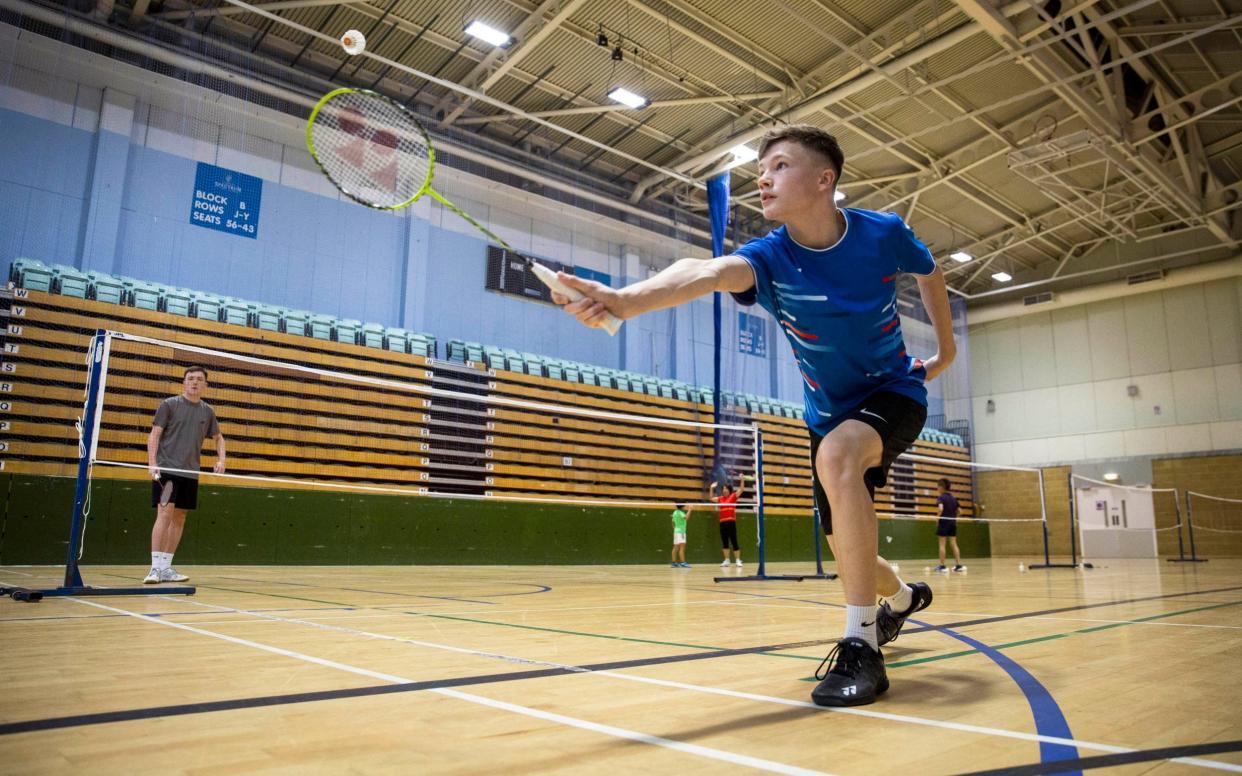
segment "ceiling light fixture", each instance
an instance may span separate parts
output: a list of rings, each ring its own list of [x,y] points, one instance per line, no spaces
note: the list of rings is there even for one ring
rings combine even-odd
[[[833,198],[835,203],[840,202],[845,200],[847,195],[843,192],[839,190],[835,191],[834,192]]]
[[[611,54],[611,59],[614,61],[619,62],[623,60],[624,56],[621,46],[618,44],[613,50]]]
[[[496,29],[478,20],[474,20],[465,28],[465,32],[470,35],[490,44],[499,47],[507,47],[512,42],[512,38],[509,34]]]
[[[990,276],[996,281],[1004,283],[1010,282],[1013,278],[1009,273],[1002,271],[994,273]]]
[[[604,30],[602,24],[600,24],[596,40],[598,46],[603,47],[607,47],[609,43],[609,39]]]
[[[965,263],[969,262],[973,259],[972,255],[963,251],[955,251],[950,256],[950,258],[959,263]]]
[[[607,94],[609,98],[628,107],[636,109],[644,107],[648,102],[646,98],[636,94],[622,87],[617,87]]]

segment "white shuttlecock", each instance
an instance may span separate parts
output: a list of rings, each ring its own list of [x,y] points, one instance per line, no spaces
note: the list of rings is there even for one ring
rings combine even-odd
[[[1021,572],[1025,572],[1026,568],[1024,563],[1020,563],[1018,566],[1018,571]]]
[[[360,31],[351,29],[343,34],[340,39],[342,47],[346,53],[352,56],[362,53],[365,49],[366,42],[365,37]]]

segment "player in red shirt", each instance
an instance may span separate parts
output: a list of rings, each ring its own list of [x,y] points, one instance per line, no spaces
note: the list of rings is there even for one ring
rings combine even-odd
[[[736,516],[736,504],[740,496],[744,494],[745,484],[745,477],[740,477],[740,489],[735,491],[732,485],[727,480],[724,485],[724,494],[715,497],[717,483],[713,481],[710,485],[710,491],[713,500],[719,504],[719,525],[722,544],[722,550],[723,558],[721,566],[727,568],[730,564],[730,547],[734,557],[733,565],[739,567],[743,566],[740,547],[738,542]]]

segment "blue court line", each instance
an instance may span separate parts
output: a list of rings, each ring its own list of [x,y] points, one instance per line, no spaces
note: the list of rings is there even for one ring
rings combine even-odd
[[[1013,659],[988,645],[945,626],[937,626],[915,620],[908,621],[920,625],[919,631],[933,630],[968,644],[999,666],[1017,684],[1027,701],[1034,719],[1037,733],[1043,735],[1072,739],[1073,735],[1059,706],[1048,690],[1028,671]],[[1041,762],[1046,763],[1079,758],[1077,747],[1040,742]],[[733,594],[778,600],[790,600],[837,608],[845,608],[838,604],[779,596],[731,591],[717,590],[713,592],[729,592]],[[1017,618],[1025,615],[1013,615]]]

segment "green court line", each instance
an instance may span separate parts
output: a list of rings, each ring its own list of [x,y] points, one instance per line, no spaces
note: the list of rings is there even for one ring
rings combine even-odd
[[[1242,601],[1234,601],[1138,618],[1121,622],[1109,623],[1076,630],[994,645],[994,649],[1001,650],[1065,638],[1075,635],[1092,633],[1175,616],[1239,605]],[[887,663],[885,668],[894,668],[922,664],[971,655],[979,654],[979,650],[969,649],[931,656]],[[807,660],[818,660],[819,658],[804,656],[795,656]],[[804,677],[801,681],[816,681],[814,677]]]
[[[713,651],[726,651],[724,647],[689,644],[594,633],[583,632],[547,627],[526,625],[447,615],[416,612],[404,612],[415,616],[449,620],[521,629],[556,633],[593,638],[659,645]]]

